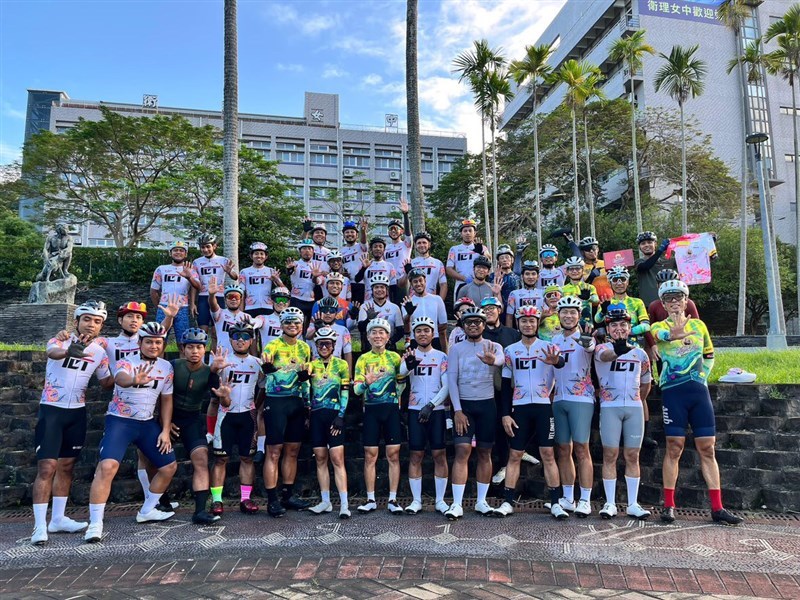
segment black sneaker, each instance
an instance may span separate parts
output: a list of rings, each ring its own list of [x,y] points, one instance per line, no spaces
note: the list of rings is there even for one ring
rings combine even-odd
[[[675,511],[674,507],[667,507],[662,510],[660,517],[661,521],[667,523],[673,523],[676,519],[674,510]]]
[[[276,500],[269,503],[267,509],[269,515],[276,518],[281,517],[286,513],[286,509],[282,506],[280,502]]]
[[[282,501],[281,504],[283,508],[288,509],[301,511],[307,509],[311,506],[311,503],[298,497],[295,493],[287,499]]]
[[[201,511],[201,512],[193,514],[192,518],[192,522],[195,524],[205,525],[212,524],[221,520],[221,517],[217,515],[212,515],[205,511]]]
[[[263,451],[258,451],[254,454],[252,459],[254,463],[259,464],[263,463],[265,458],[265,455]]]
[[[737,516],[733,514],[723,507],[721,510],[711,512],[713,522],[720,523],[727,525],[738,525],[745,520],[741,517]]]

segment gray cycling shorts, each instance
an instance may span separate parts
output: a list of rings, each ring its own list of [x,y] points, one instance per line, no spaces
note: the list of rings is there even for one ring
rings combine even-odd
[[[553,414],[555,426],[555,444],[568,444],[572,442],[583,444],[590,442],[591,424],[594,413],[594,402],[588,402],[564,401],[553,402]]]
[[[619,447],[621,440],[623,448],[641,448],[644,429],[644,414],[642,406],[632,406],[628,407],[601,407],[600,416],[600,433],[603,447]]]

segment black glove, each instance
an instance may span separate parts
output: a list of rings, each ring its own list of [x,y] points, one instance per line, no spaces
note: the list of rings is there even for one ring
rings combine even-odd
[[[408,302],[404,303],[404,307],[408,316],[411,317],[415,310],[416,310],[416,306],[410,299]]]
[[[409,263],[404,263],[403,267],[406,274],[409,274],[413,268],[409,261]]]
[[[409,371],[413,371],[420,362],[418,358],[412,353],[405,357],[405,362],[407,367]]]
[[[434,403],[429,403],[419,411],[418,419],[420,423],[427,423],[431,415],[435,408]]]
[[[474,246],[474,252],[475,252],[479,255],[483,255],[484,253],[484,249],[483,244],[477,242]]]
[[[608,310],[610,306],[611,302],[607,300],[601,303],[601,310],[602,314],[607,314]]]
[[[343,416],[337,416],[331,421],[331,429],[339,430],[340,431],[344,431],[345,423]]]
[[[311,373],[309,373],[307,369],[303,369],[299,371],[298,372],[298,379],[301,383],[302,382],[308,381],[311,377]]]
[[[412,338],[409,343],[409,347],[413,350],[415,350],[418,346],[418,345],[417,341],[413,338]]]
[[[377,315],[379,314],[374,308],[374,306],[370,306],[370,308],[366,309],[365,310],[367,318],[370,321],[374,319],[379,316]]]
[[[78,341],[73,341],[67,349],[67,356],[75,358],[82,358],[86,356],[85,353],[86,346]]]
[[[324,321],[320,318],[315,318],[314,321],[314,326],[316,331],[319,331],[322,327],[326,326],[325,325]]]
[[[582,289],[579,295],[580,300],[588,301],[590,297],[591,294],[589,288],[584,288],[586,289]]]
[[[268,363],[267,362],[263,363],[261,368],[263,373],[266,374],[270,374],[278,371],[277,367],[272,363]]]
[[[627,353],[631,349],[628,343],[626,338],[622,339],[617,339],[613,340],[613,351],[618,357],[623,355]]]
[[[359,310],[360,307],[354,306],[356,305],[351,305],[349,309],[349,314],[350,318],[355,319],[357,319],[358,314]]]
[[[670,239],[669,238],[665,238],[661,243],[658,248],[660,252],[665,252],[667,249],[670,243]]]
[[[306,233],[312,231],[314,227],[312,220],[308,220],[303,222],[303,232]]]

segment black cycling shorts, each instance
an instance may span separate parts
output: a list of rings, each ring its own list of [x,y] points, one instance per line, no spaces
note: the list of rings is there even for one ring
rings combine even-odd
[[[207,446],[206,433],[206,421],[205,416],[198,412],[175,409],[172,418],[172,424],[179,428],[179,432],[178,437],[189,455],[197,448]]]
[[[707,386],[699,382],[690,381],[673,387],[662,388],[663,416],[664,431],[666,436],[685,437],[687,428],[690,424],[695,438],[702,437],[712,437],[716,436],[715,417],[713,407]]]
[[[337,416],[339,412],[337,409],[327,408],[321,408],[311,412],[310,419],[310,436],[312,448],[326,447],[331,448],[342,446],[344,443],[344,433],[342,432],[335,436],[331,434],[331,425],[333,421]]]
[[[444,410],[434,410],[426,423],[419,423],[419,411],[409,409],[408,416],[409,446],[409,451],[424,451],[428,445],[433,450],[445,449],[446,418],[448,412]]]
[[[255,410],[235,413],[228,412],[221,416],[222,422],[220,427],[221,443],[221,449],[215,449],[213,453],[217,456],[232,456],[234,446],[238,447],[238,453],[240,457],[250,457],[253,453],[252,443],[255,432],[256,425]]]
[[[87,428],[87,415],[85,407],[70,409],[53,406],[45,404],[40,404],[37,423],[35,429],[35,444],[37,460],[65,458],[78,458],[85,441]]]
[[[305,407],[302,399],[296,396],[288,397],[274,397],[267,396],[264,403],[264,421],[267,445],[280,445],[286,443],[301,443],[305,428]]]
[[[544,404],[529,404],[513,407],[511,416],[519,428],[514,430],[514,437],[508,439],[511,449],[518,451],[524,451],[531,440],[535,437],[539,447],[553,447],[555,431],[552,407],[550,403]]]
[[[471,444],[473,434],[476,439],[476,447],[481,448],[492,448],[495,441],[497,410],[494,398],[484,400],[461,400],[461,409],[468,420],[468,430],[462,435],[454,434],[453,444]]]
[[[387,446],[401,444],[403,440],[400,416],[399,405],[392,403],[381,403],[383,404],[365,405],[362,430],[363,447],[378,447],[382,438]]]

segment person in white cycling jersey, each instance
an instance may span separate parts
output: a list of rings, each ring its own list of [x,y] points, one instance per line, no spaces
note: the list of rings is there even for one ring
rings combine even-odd
[[[216,255],[217,243],[217,238],[215,234],[202,233],[197,242],[202,255],[191,264],[195,279],[199,281],[201,285],[200,289],[190,288],[189,306],[191,315],[196,317],[199,327],[207,332],[211,323],[211,312],[209,304],[209,297],[208,282],[213,278],[220,283],[225,280],[226,275],[236,281],[240,275],[236,272],[233,261],[225,257]],[[217,303],[222,299],[218,296]]]
[[[216,334],[216,348],[223,348],[230,354],[234,353],[229,334],[230,329],[237,324],[246,323],[254,329],[259,329],[263,326],[264,320],[263,316],[252,317],[243,310],[244,298],[244,291],[238,283],[232,283],[224,287],[224,294],[226,307],[222,308],[217,304],[216,295],[209,295],[209,301]],[[219,284],[212,278],[208,285],[209,290],[219,290]]]
[[[429,293],[426,287],[426,275],[423,269],[414,268],[409,272],[408,277],[412,294],[403,298],[401,310],[404,321],[406,333],[411,334],[411,318],[428,317],[435,323],[434,331],[433,348],[447,352],[447,327],[448,321],[444,302],[440,296]]]
[[[238,282],[244,292],[245,298],[244,310],[253,317],[269,314],[273,306],[271,292],[274,287],[284,287],[280,277],[280,271],[267,266],[265,264],[269,254],[267,245],[262,242],[253,242],[248,249],[252,265],[243,269],[239,274]],[[218,283],[223,280],[218,278]]]
[[[536,307],[541,310],[544,302],[544,289],[537,286],[538,278],[540,267],[536,261],[524,261],[521,266],[521,273],[522,287],[510,292],[507,304],[506,313],[505,325],[509,327],[515,327],[515,315],[518,308],[531,305]]]

